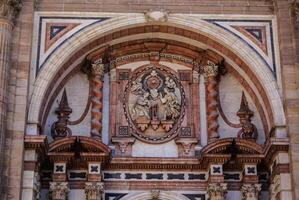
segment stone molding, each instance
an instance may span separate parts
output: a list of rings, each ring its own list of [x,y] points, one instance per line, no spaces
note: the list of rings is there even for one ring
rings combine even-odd
[[[0,3],[0,18],[3,18],[8,20],[12,22],[15,22],[16,18],[17,18],[22,7],[22,3],[21,0],[2,0]]]

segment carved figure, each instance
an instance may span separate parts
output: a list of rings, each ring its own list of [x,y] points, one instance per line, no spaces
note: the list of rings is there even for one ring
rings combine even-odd
[[[172,120],[176,118],[180,115],[180,105],[177,97],[174,93],[169,91],[169,89],[165,88],[164,89],[165,95],[163,98],[161,93],[160,95],[161,101],[161,102],[166,105],[165,107],[165,111],[164,120]]]
[[[171,88],[176,88],[176,84],[174,80],[167,76],[165,79],[165,84],[167,87],[173,89]]]
[[[148,101],[149,94],[150,93],[146,92],[144,94],[139,96],[136,102],[133,107],[132,112],[132,117],[133,119],[137,119],[139,117],[147,117],[145,118],[150,119],[149,110],[149,99]]]

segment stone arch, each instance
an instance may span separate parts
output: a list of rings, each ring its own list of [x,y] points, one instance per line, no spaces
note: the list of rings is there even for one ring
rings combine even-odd
[[[211,39],[228,48],[246,63],[257,78],[261,84],[266,93],[266,97],[270,104],[269,106],[272,111],[273,125],[278,126],[285,126],[285,117],[276,81],[273,75],[266,65],[256,53],[251,49],[243,44],[238,38],[215,26],[205,21],[192,16],[170,15],[167,23],[163,23],[163,25],[175,26],[201,34]],[[34,84],[29,106],[28,121],[30,123],[39,123],[39,113],[45,96],[45,92],[49,86],[55,75],[59,70],[71,57],[74,53],[79,51],[83,46],[100,37],[102,37],[114,31],[134,27],[138,28],[146,23],[145,19],[143,14],[134,14],[110,19],[100,24],[95,24],[89,27],[83,32],[79,33],[57,49],[55,54],[51,55],[44,64]],[[176,37],[174,33],[172,35],[173,39],[180,41],[182,40],[187,43],[193,43],[197,46],[203,46],[206,45],[195,41],[191,38]],[[162,23],[152,23],[153,27]],[[246,77],[246,71],[242,72]],[[213,45],[208,47],[213,49]],[[234,61],[231,61],[235,66]],[[155,33],[148,33],[153,35]]]
[[[149,200],[153,199],[152,192],[137,192],[135,193],[129,194],[120,199],[122,200]],[[166,191],[160,191],[159,194],[159,200],[188,200],[188,198],[180,194],[175,193]]]

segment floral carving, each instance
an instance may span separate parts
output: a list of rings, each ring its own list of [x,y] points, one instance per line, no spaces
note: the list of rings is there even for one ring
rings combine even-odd
[[[170,138],[168,135],[172,135],[178,130],[178,123],[181,119],[184,111],[184,93],[182,87],[174,74],[164,68],[161,68],[157,66],[150,66],[145,69],[135,72],[135,75],[132,81],[128,83],[125,93],[124,102],[129,102],[124,104],[126,116],[134,131],[135,136],[147,141],[161,141]]]
[[[259,193],[261,190],[261,184],[243,184],[241,189],[242,195],[242,199],[245,200],[258,200]]]
[[[101,197],[102,193],[104,190],[104,184],[101,182],[86,182],[85,184],[85,188],[86,200],[98,200],[102,199]]]
[[[225,183],[209,183],[207,190],[208,198],[210,200],[224,200],[227,192],[227,184]]]
[[[3,18],[7,19],[13,22],[14,22],[19,14],[20,10],[21,10],[22,6],[21,0],[1,0],[0,3],[0,17]]]
[[[50,182],[50,189],[49,187],[50,195],[52,200],[65,200],[67,199],[67,195],[69,191],[68,184],[67,182]]]

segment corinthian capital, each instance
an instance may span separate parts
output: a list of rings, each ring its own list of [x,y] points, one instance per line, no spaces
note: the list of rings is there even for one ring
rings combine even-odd
[[[214,77],[218,75],[218,65],[217,65],[211,61],[207,61],[207,65],[203,67],[203,70],[202,71],[205,78],[212,77]]]
[[[99,200],[101,199],[101,195],[104,189],[104,187],[103,183],[99,182],[86,182],[85,186],[85,190],[86,198],[88,200]]]
[[[242,200],[258,200],[258,196],[261,189],[261,184],[243,184],[242,189],[241,187],[242,196]]]
[[[12,21],[10,22],[15,22],[16,18],[17,18],[22,6],[22,4],[21,0],[1,0],[0,3],[0,18],[2,18]]]
[[[93,75],[98,75],[103,76],[105,72],[105,66],[102,61],[101,59],[93,63],[91,67],[91,71]]]
[[[67,182],[50,182],[50,186],[49,190],[52,198],[52,200],[65,200],[67,199],[67,195],[69,191],[68,184]]]
[[[224,200],[225,198],[225,196],[227,192],[227,184],[225,183],[210,183],[208,186],[207,190],[208,198],[210,200]]]

